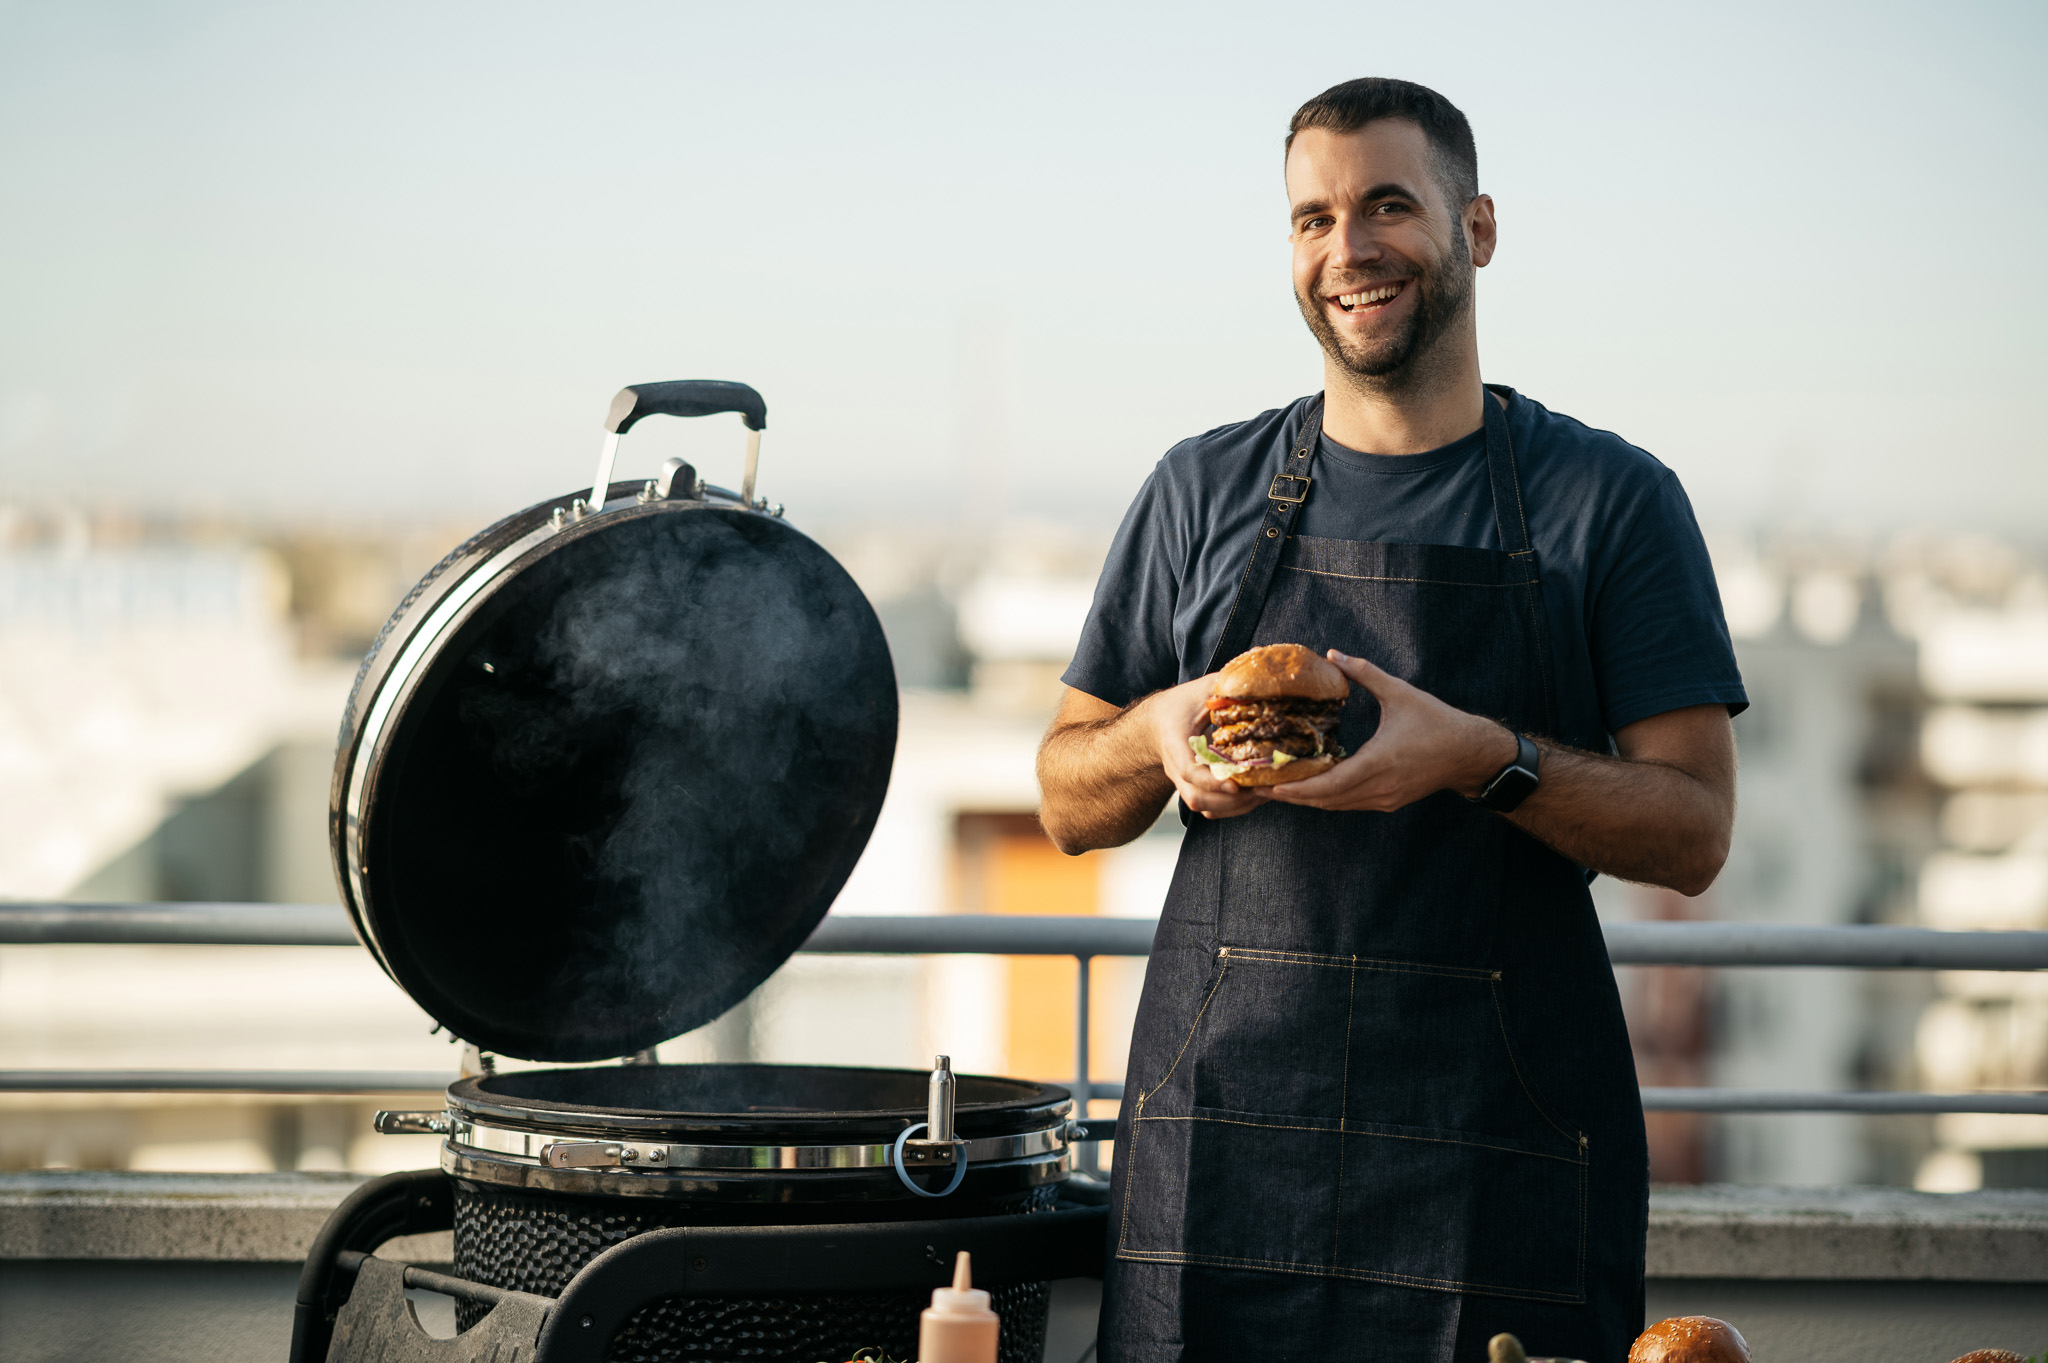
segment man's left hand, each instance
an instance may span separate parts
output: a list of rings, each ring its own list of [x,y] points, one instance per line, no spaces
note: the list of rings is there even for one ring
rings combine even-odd
[[[1516,757],[1519,745],[1511,732],[1500,723],[1461,711],[1366,661],[1331,649],[1327,656],[1355,684],[1366,688],[1380,704],[1380,725],[1371,739],[1357,752],[1318,776],[1265,788],[1272,800],[1331,810],[1392,812],[1446,788],[1475,797],[1489,780]]]

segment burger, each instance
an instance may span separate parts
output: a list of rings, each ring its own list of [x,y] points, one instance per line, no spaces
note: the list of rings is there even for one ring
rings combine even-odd
[[[1327,772],[1344,754],[1333,742],[1350,685],[1343,672],[1323,657],[1298,643],[1256,647],[1237,656],[1218,673],[1207,706],[1209,728],[1188,740],[1197,758],[1206,764],[1217,779],[1231,781],[1241,787],[1277,785]]]
[[[1750,1363],[1750,1353],[1746,1342],[1734,1326],[1725,1321],[1706,1316],[1686,1316],[1665,1319],[1652,1326],[1638,1337],[1629,1354],[1629,1363]]]

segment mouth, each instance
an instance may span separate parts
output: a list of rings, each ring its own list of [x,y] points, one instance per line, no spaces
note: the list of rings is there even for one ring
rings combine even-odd
[[[1330,299],[1345,313],[1356,315],[1373,313],[1387,306],[1405,291],[1408,281],[1403,280],[1375,285],[1360,291],[1331,295]]]

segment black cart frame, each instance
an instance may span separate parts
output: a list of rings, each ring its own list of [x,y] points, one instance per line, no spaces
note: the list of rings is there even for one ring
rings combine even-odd
[[[648,1231],[609,1248],[581,1269],[558,1298],[500,1289],[376,1256],[373,1251],[393,1238],[452,1229],[454,1198],[451,1178],[437,1169],[387,1175],[365,1184],[337,1208],[315,1240],[300,1278],[290,1363],[325,1363],[330,1356],[374,1363],[600,1363],[617,1331],[643,1306],[673,1296],[935,1288],[948,1284],[957,1251],[971,1252],[977,1286],[1102,1275],[1107,1207],[1068,1204],[1044,1213],[941,1220],[788,1226],[686,1227]],[[403,1294],[408,1287],[437,1292],[491,1307],[480,1322],[453,1338],[432,1338],[421,1329]]]

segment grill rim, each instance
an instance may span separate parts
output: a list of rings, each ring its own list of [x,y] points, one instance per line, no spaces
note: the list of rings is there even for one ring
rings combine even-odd
[[[514,1079],[529,1083],[553,1074],[590,1075],[593,1071],[556,1068],[462,1078],[447,1088],[447,1106],[452,1118],[515,1130],[598,1139],[677,1137],[681,1143],[765,1145],[871,1144],[892,1141],[904,1128],[926,1119],[924,1106],[760,1112],[725,1112],[581,1105],[534,1097],[490,1093],[488,1084]],[[1072,1111],[1072,1092],[1065,1086],[997,1076],[963,1075],[960,1086],[998,1085],[1018,1091],[1010,1101],[960,1102],[955,1109],[956,1133],[967,1139],[1019,1135],[1063,1125]],[[715,1070],[731,1080],[734,1091],[744,1091],[765,1074],[784,1079],[813,1075],[844,1079],[861,1075],[909,1082],[921,1087],[929,1077],[922,1071],[889,1067],[787,1065],[764,1062],[716,1062],[684,1066],[620,1066],[595,1072],[617,1077],[622,1090],[644,1082],[650,1071],[669,1069]]]

